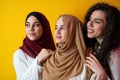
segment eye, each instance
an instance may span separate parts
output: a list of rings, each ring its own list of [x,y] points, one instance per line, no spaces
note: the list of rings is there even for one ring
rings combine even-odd
[[[98,20],[94,20],[94,22],[99,24],[102,23]]]
[[[64,29],[62,25],[60,28],[60,30],[63,30]]]
[[[56,24],[55,29],[56,31],[57,29],[60,30],[64,30],[64,25],[58,26]]]
[[[41,25],[38,23],[33,24],[34,27],[39,27]]]
[[[26,27],[30,27],[30,24],[28,23],[25,24]]]

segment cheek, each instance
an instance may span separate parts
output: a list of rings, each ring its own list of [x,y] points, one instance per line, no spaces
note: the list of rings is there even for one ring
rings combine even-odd
[[[68,36],[66,32],[63,34],[63,38],[65,42],[67,40],[67,36]]]
[[[42,28],[36,30],[36,33],[40,38],[41,36],[43,33],[43,32]]]
[[[105,29],[105,27],[99,27],[97,30],[100,36],[103,36]]]
[[[88,28],[90,26],[90,22],[88,21],[86,25],[87,25]]]

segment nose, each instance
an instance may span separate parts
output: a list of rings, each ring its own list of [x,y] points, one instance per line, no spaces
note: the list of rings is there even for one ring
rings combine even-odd
[[[55,30],[55,34],[60,34],[60,30],[58,28]]]
[[[87,26],[88,27],[92,27],[92,21],[88,21]]]
[[[29,30],[34,31],[34,26],[32,24],[29,28]]]

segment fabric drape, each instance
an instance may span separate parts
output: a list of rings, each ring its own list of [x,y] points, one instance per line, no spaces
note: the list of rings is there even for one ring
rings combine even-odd
[[[37,40],[35,41],[31,41],[26,35],[26,37],[23,42],[23,45],[19,48],[21,49],[27,54],[32,57],[35,58],[40,52],[42,48],[47,48],[48,49],[55,50],[55,47],[54,42],[52,37],[52,33],[51,32],[49,23],[47,19],[42,13],[37,12],[33,12],[31,13],[27,16],[26,20],[27,22],[27,18],[31,17],[29,16],[34,16],[38,19],[42,26],[43,30],[42,36]]]
[[[81,29],[81,22],[76,18],[72,16],[71,17],[68,15],[70,17],[68,17],[65,15],[60,16],[63,17],[64,25],[65,26],[67,27],[68,31],[68,38],[66,42],[67,43],[60,44],[58,43],[56,44],[57,48],[50,58],[48,59],[44,65],[44,69],[42,73],[43,79],[44,80],[67,80],[75,76],[76,76],[82,72],[83,68],[83,64],[85,59],[84,56],[85,58],[85,53],[86,47],[84,43],[83,35]]]

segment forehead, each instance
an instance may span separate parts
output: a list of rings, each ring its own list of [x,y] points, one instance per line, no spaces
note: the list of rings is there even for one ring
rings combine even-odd
[[[106,15],[104,11],[99,10],[95,10],[91,15],[91,17],[96,18],[102,19],[106,19]]]
[[[57,20],[56,25],[63,25],[63,18],[61,17]]]
[[[31,16],[29,17],[28,17],[27,21],[39,21],[35,16]]]

